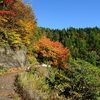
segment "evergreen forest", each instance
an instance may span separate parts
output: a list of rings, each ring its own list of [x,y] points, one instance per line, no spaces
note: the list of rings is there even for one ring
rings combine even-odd
[[[43,35],[47,36],[49,38],[53,41],[57,41],[63,44],[65,46],[63,47],[68,47],[68,49],[70,49],[71,56],[75,59],[79,58],[84,60],[94,65],[94,66],[98,66],[99,68],[100,64],[100,28],[96,27],[92,28],[81,28],[77,29],[72,27],[60,30],[59,29],[55,29],[45,28],[41,27],[40,29],[41,31],[39,32],[44,34]],[[42,34],[40,34],[41,37]]]

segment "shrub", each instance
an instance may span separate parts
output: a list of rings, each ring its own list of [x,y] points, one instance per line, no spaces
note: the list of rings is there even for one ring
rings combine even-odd
[[[64,92],[62,93],[65,94],[68,98],[68,93],[69,95],[69,97],[73,98],[73,100],[97,100],[97,97],[100,97],[100,69],[85,61],[81,60],[76,60],[78,61],[73,60],[68,62],[70,63],[68,68],[69,69],[65,71],[66,74],[71,80],[70,84],[71,88],[66,88]]]
[[[43,37],[39,40],[40,41],[36,43],[34,47],[35,48],[34,51],[37,55],[36,54],[37,59],[41,62],[44,62],[53,66],[54,67],[58,67],[60,69],[66,69],[67,67],[68,57],[69,53],[69,49],[65,48],[62,47],[64,46],[60,43],[56,41],[57,42],[53,41],[52,41],[44,36],[41,36]]]

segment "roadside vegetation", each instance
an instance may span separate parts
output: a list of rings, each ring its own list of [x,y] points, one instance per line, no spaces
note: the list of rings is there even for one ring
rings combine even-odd
[[[0,75],[1,75],[7,72],[9,70],[7,69],[0,69]]]
[[[100,69],[87,62],[83,60],[75,60],[71,59],[69,62],[68,67],[66,70],[61,70],[57,68],[49,67],[44,67],[40,65],[41,66],[35,65],[37,66],[33,66],[27,71],[29,72],[23,72],[19,74],[18,81],[20,86],[25,90],[27,87],[32,89],[32,90],[36,91],[39,96],[44,100],[99,100],[100,94]]]

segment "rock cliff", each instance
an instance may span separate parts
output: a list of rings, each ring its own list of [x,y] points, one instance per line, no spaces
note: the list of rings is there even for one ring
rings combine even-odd
[[[24,47],[23,49],[19,50],[13,50],[9,47],[5,46],[0,46],[0,69],[5,68],[13,68],[22,67],[28,64],[29,64],[28,60],[26,56],[26,48]]]

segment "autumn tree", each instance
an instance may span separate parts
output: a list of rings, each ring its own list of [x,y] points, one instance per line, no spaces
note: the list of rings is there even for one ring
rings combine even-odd
[[[26,45],[30,44],[31,40],[31,39],[35,39],[33,38],[34,36],[34,32],[33,32],[36,27],[37,27],[36,22],[35,16],[32,9],[29,5],[24,3],[20,0],[1,0],[0,3],[0,45],[4,44],[12,46],[19,46],[23,44]]]
[[[34,47],[35,47],[35,51],[37,55],[37,58],[42,62],[46,62],[46,63],[51,65],[55,67],[57,67],[61,69],[67,68],[68,57],[69,53],[69,49],[65,48],[62,47],[64,46],[60,43],[56,41],[57,42],[53,41],[52,41],[44,36],[42,36],[42,38],[38,41],[40,42],[36,43]]]

